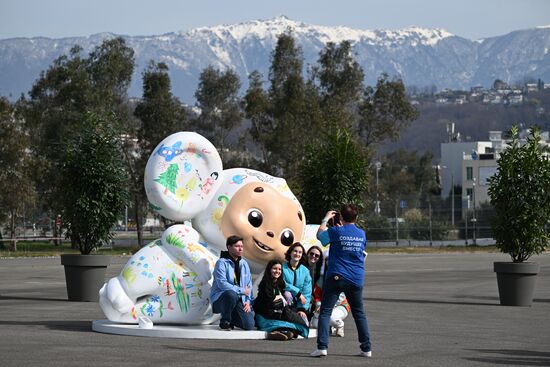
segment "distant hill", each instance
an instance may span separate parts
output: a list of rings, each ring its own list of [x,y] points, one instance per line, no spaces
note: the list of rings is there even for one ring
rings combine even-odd
[[[436,160],[440,157],[440,144],[447,140],[446,126],[448,122],[455,122],[455,130],[459,132],[463,141],[488,140],[488,131],[493,130],[507,131],[513,124],[521,124],[526,128],[535,124],[541,126],[543,130],[550,131],[550,88],[542,91],[527,94],[526,101],[522,105],[510,106],[475,103],[468,103],[460,105],[441,105],[434,103],[424,103],[416,107],[420,113],[419,119],[413,122],[409,128],[402,133],[400,139],[396,142],[386,142],[380,148],[380,153],[384,153],[398,149],[415,150],[419,152],[432,151]]]
[[[186,32],[177,32],[156,36],[124,37],[136,53],[137,66],[130,89],[130,96],[141,97],[141,72],[149,60],[162,61],[169,65],[174,94],[187,103],[193,103],[193,96],[200,72],[209,65],[222,69],[231,68],[238,73],[245,89],[248,74],[257,69],[267,78],[271,53],[274,48],[277,35],[290,28],[303,50],[306,64],[315,64],[320,50],[328,42],[352,41],[357,60],[364,69],[367,84],[373,85],[382,72],[402,77],[406,85],[433,86],[438,88],[467,89],[475,85],[489,86],[497,78],[507,82],[514,82],[527,76],[537,79],[550,80],[550,28],[546,27],[515,31],[505,35],[481,40],[470,40],[450,33],[441,29],[426,29],[415,27],[398,30],[363,30],[344,27],[328,27],[312,25],[290,20],[284,16],[268,20],[193,29]],[[40,37],[34,38],[16,38],[0,40],[0,94],[15,99],[22,93],[28,92],[41,71],[46,69],[57,56],[68,53],[71,47],[78,43],[87,52],[107,38],[117,36],[108,32],[84,37],[53,39]]]

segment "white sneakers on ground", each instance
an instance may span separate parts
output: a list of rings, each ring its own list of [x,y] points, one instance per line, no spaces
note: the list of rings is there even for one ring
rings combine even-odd
[[[323,357],[328,355],[328,353],[326,349],[316,349],[309,355],[312,357]],[[364,352],[366,351],[360,351],[359,356],[369,358],[373,357],[372,356],[372,351]]]
[[[316,349],[309,355],[312,357],[320,357],[327,356],[327,354],[328,354],[326,349]]]

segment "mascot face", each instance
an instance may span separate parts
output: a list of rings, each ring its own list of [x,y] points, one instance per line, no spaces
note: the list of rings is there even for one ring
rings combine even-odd
[[[305,225],[305,219],[302,209],[297,202],[282,195],[270,185],[259,182],[251,182],[239,189],[232,198],[224,212],[221,222],[221,229],[225,237],[236,234],[243,236],[244,248],[244,257],[256,263],[264,264],[273,259],[284,260],[284,255],[289,246],[296,242],[301,241]]]

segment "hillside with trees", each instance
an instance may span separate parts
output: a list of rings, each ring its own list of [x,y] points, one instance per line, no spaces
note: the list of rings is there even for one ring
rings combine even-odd
[[[417,111],[408,101],[402,81],[381,74],[375,86],[364,85],[364,72],[355,60],[349,42],[329,43],[319,54],[319,61],[303,76],[304,55],[289,29],[278,36],[276,45],[271,55],[271,65],[266,79],[256,71],[250,74],[250,85],[244,96],[239,94],[241,79],[231,70],[218,70],[210,66],[203,70],[196,93],[197,104],[192,112],[174,96],[167,65],[152,59],[142,75],[143,97],[136,101],[127,96],[135,64],[134,51],[122,38],[106,40],[87,55],[76,44],[68,54],[55,59],[47,70],[41,72],[29,93],[16,102],[1,99],[0,122],[6,134],[0,134],[0,145],[7,156],[0,161],[4,177],[0,194],[2,226],[12,238],[25,231],[29,224],[43,223],[42,233],[59,230],[52,227],[53,218],[61,217],[64,230],[75,248],[81,243],[69,198],[77,197],[78,185],[67,185],[67,166],[72,173],[90,169],[89,160],[81,161],[67,153],[97,148],[94,144],[105,137],[111,144],[108,166],[116,168],[118,183],[125,183],[123,201],[97,215],[122,217],[126,207],[137,226],[138,242],[142,246],[142,226],[148,213],[154,213],[155,208],[148,207],[143,188],[143,172],[146,161],[160,140],[178,130],[195,130],[212,140],[220,152],[225,168],[243,165],[285,178],[296,194],[313,222],[319,221],[327,208],[337,208],[342,202],[351,202],[367,209],[370,176],[369,163],[380,142],[396,138],[417,116]],[[101,135],[101,139],[83,140],[83,131],[92,131]],[[166,176],[167,189],[173,189],[171,179]],[[248,152],[246,146],[253,146],[257,154]],[[97,127],[91,126],[92,121],[101,122]],[[229,139],[237,134],[240,139]]]
[[[453,104],[438,104],[434,102],[423,102],[416,106],[419,113],[418,119],[409,127],[403,130],[399,140],[395,142],[387,142],[382,145],[380,150],[382,154],[398,149],[413,150],[421,153],[431,151],[436,159],[440,156],[440,143],[447,141],[446,125],[450,122],[455,122],[455,131],[460,132],[462,141],[488,140],[488,131],[495,130],[508,131],[512,125],[517,124],[525,128],[534,125],[538,125],[544,130],[550,130],[550,89],[545,89],[540,91],[528,93],[523,104],[509,106],[500,104],[496,105],[474,102],[457,105]]]

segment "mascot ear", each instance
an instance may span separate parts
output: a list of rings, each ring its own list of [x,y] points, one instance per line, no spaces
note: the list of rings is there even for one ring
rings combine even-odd
[[[222,181],[222,161],[215,147],[205,138],[197,133],[189,132],[179,132],[166,137],[154,150],[146,165],[144,180],[146,193],[152,208],[162,216],[177,221],[182,221],[191,219],[206,208],[214,196]]]

